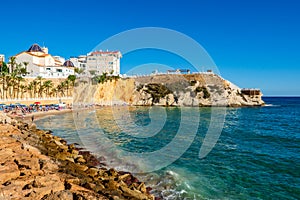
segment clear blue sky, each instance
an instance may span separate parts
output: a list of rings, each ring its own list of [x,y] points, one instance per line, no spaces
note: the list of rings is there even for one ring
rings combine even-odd
[[[166,0],[136,1],[124,0],[103,1],[97,0],[67,0],[63,1],[53,0],[36,1],[26,0],[17,1],[2,1],[0,9],[2,29],[0,35],[0,54],[5,54],[7,58],[29,48],[32,43],[45,44],[52,55],[60,55],[66,58],[89,52],[100,42],[107,38],[125,30],[142,27],[162,27],[172,29],[184,33],[199,42],[208,52],[218,67],[223,77],[235,83],[241,87],[260,87],[265,95],[300,95],[300,1],[294,0],[207,0],[186,0],[182,1]],[[122,65],[123,71],[131,65],[123,57]]]

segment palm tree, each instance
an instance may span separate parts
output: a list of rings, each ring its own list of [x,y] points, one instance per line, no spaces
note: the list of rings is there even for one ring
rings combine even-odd
[[[69,96],[69,90],[70,86],[69,88],[70,84],[70,83],[69,79],[67,79],[64,81],[66,90],[66,95]]]
[[[22,76],[18,76],[16,77],[17,83],[17,98],[19,98],[19,95],[20,85],[22,81],[26,81],[25,80]]]
[[[71,88],[74,89],[76,78],[76,76],[74,75],[69,75],[67,78],[67,79],[71,85]],[[69,96],[68,93],[67,95]],[[71,94],[72,96],[72,93]]]
[[[20,86],[21,95],[21,99],[23,99],[24,95],[27,91],[28,86],[27,88],[26,85],[20,85],[19,88]]]
[[[8,73],[4,71],[2,71],[0,75],[1,76],[2,90],[2,97],[4,100],[5,96],[5,90],[6,92],[5,87],[6,81],[6,77]]]
[[[16,94],[16,89],[17,89],[16,85],[16,81],[17,77],[15,71],[13,72],[7,77],[10,77],[6,80],[10,82],[7,82],[9,86],[10,90],[10,98],[15,98]]]
[[[44,89],[42,83],[42,81],[45,79],[40,76],[37,76],[35,80],[38,81],[39,85],[38,96],[41,97],[42,97],[43,89]]]
[[[23,62],[24,67],[25,65],[25,71],[27,75],[27,67],[29,63],[30,62]]]
[[[61,82],[57,87],[58,92],[60,92],[62,97],[66,96],[65,95],[64,90],[66,87],[66,83],[65,82]]]
[[[70,75],[66,78],[72,83],[72,86],[76,85],[75,84],[76,76],[74,75]]]
[[[57,87],[53,87],[51,90],[50,95],[51,98],[53,94],[54,96],[55,94],[56,99],[58,96],[58,91]]]
[[[2,63],[2,64],[0,76],[2,85],[2,99],[5,99],[6,95],[6,79],[9,73],[9,70],[5,62]]]
[[[43,86],[46,90],[46,96],[49,97],[49,92],[50,90],[53,86],[53,84],[51,80],[46,80],[43,84]]]
[[[75,73],[79,74],[83,73],[84,69],[80,68],[76,68],[74,69]]]
[[[10,57],[9,61],[10,59],[9,63],[11,67],[9,68],[11,68],[10,73],[14,72],[15,69],[14,69],[16,65],[16,58],[17,57],[14,56]]]
[[[33,95],[34,93],[33,97],[36,98],[37,88],[38,82],[35,80],[34,79],[31,83],[33,88]]]
[[[12,98],[13,90],[12,88],[13,84],[13,80],[12,76],[8,75],[6,75],[5,81],[6,89],[5,87],[6,93],[6,99],[11,98]]]
[[[34,86],[33,82],[30,82],[27,87],[27,89],[29,92],[30,98],[32,98],[33,97],[32,92],[34,90]]]

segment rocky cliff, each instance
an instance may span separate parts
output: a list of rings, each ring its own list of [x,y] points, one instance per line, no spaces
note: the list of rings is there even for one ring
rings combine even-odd
[[[142,106],[160,105],[163,106],[260,106],[264,104],[262,100],[262,94],[259,90],[254,93],[246,93],[237,86],[215,74],[208,73],[206,74],[170,74],[147,76],[132,78],[107,80],[106,82],[95,85],[80,83],[75,90],[74,102],[92,102],[101,105],[124,104]]]

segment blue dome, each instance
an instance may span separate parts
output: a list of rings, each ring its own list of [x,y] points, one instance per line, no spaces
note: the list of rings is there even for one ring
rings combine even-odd
[[[64,62],[63,66],[68,67],[74,67],[74,64],[69,60],[68,60]]]
[[[28,50],[27,52],[40,52],[44,53],[44,52],[38,44],[33,44]]]

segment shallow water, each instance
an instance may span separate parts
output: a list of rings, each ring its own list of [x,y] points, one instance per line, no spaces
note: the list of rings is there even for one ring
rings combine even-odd
[[[95,112],[83,111],[74,114],[70,113],[46,118],[37,121],[38,128],[52,129],[54,134],[64,138],[70,143],[78,143],[99,155],[104,155],[108,165],[123,170],[138,172],[137,176],[153,187],[153,193],[166,199],[299,199],[300,191],[300,98],[264,98],[268,106],[257,108],[226,108],[226,116],[223,108],[195,108],[129,107],[101,108]],[[199,159],[199,152],[210,125],[218,122],[223,128],[219,138],[217,132],[214,139],[218,139],[216,144],[206,157]],[[224,124],[215,117],[219,115],[226,118]]]

